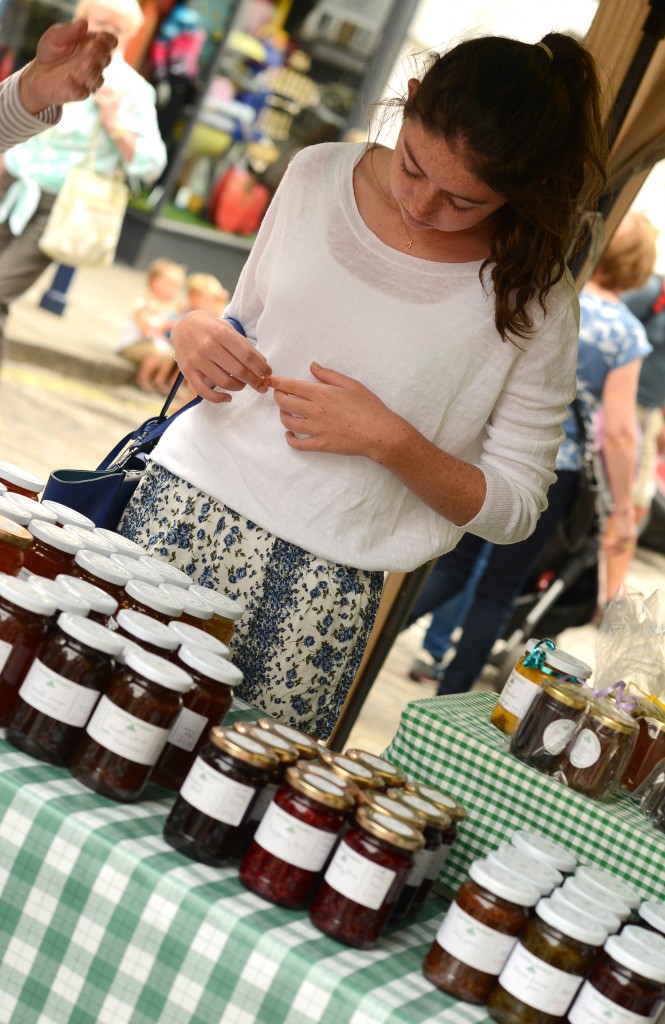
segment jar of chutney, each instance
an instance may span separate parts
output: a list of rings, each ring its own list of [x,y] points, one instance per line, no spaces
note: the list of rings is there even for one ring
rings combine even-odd
[[[620,922],[627,922],[631,917],[631,908],[623,899],[610,890],[606,890],[601,897],[596,886],[587,884],[582,878],[573,875],[566,878],[560,890],[572,901],[592,901],[596,903],[602,903],[606,910],[619,919]],[[604,919],[600,915],[596,915],[600,921]],[[608,933],[616,929],[608,927]]]
[[[510,751],[518,759],[536,769],[549,774],[553,771],[564,748],[587,706],[594,700],[593,692],[580,684],[557,680],[549,680],[542,685],[511,738]]]
[[[633,747],[638,731],[637,722],[608,698],[597,699],[587,707],[557,762],[556,773],[568,787],[595,799],[601,799],[612,795],[619,783]]]
[[[538,888],[542,896],[549,895],[553,889],[562,884],[563,880],[562,874],[556,869],[542,861],[537,860],[519,850],[507,842],[502,842],[497,849],[488,852],[487,859],[490,863],[496,863],[515,871],[519,871],[525,879],[529,880],[531,884]]]
[[[115,800],[129,802],[138,799],[154,766],[157,762],[182,707],[182,696],[191,688],[192,682],[186,671],[144,650],[127,649],[124,655],[125,664],[116,670],[105,693],[100,699],[86,728],[86,733],[73,755],[70,767],[75,778],[91,789]]]
[[[618,933],[621,929],[621,919],[611,908],[605,905],[604,901],[583,894],[565,886],[556,887],[552,892],[550,897],[555,905],[562,902],[576,910],[582,915],[602,924],[608,934]]]
[[[229,857],[235,832],[247,819],[272,770],[277,766],[277,757],[262,744],[229,728],[215,727],[196,758],[185,780],[164,828],[164,838],[171,846],[192,858],[214,866],[220,865]]]
[[[33,542],[25,553],[22,575],[33,574],[53,580],[60,573],[70,574],[73,570],[75,555],[84,548],[83,541],[75,536],[67,533],[59,526],[32,519],[28,528],[33,538]]]
[[[22,495],[35,499],[45,486],[44,481],[24,468],[7,461],[0,460],[0,483],[4,484],[8,492]]]
[[[569,1024],[593,1024],[610,1020],[614,1024],[635,1024],[653,1021],[662,999],[665,983],[665,942],[660,950],[637,949],[622,935],[611,935],[604,944],[603,951],[594,964],[575,999],[568,1015]]]
[[[55,604],[44,594],[38,592],[24,581],[10,576],[0,577],[0,724],[4,723],[14,704],[21,684],[31,664],[40,651],[48,633],[51,620],[56,610]]]
[[[241,603],[210,588],[195,584],[191,589],[194,595],[209,603],[213,613],[211,618],[205,620],[204,629],[209,632],[228,645],[232,638],[237,621],[242,617],[245,608]]]
[[[574,853],[566,847],[545,835],[539,832],[524,830],[517,830],[512,835],[510,839],[511,844],[525,855],[534,859],[559,872],[565,876],[573,873],[577,866],[577,860]]]
[[[144,613],[120,607],[115,617],[109,624],[111,628],[115,627],[124,638],[138,645],[153,654],[173,660],[171,656],[179,649],[180,645],[177,638],[167,625]]]
[[[584,887],[585,891],[595,894],[604,899],[614,898],[619,900],[632,911],[636,911],[642,901],[641,895],[633,885],[615,873],[594,864],[589,865],[580,865],[573,876],[578,884]]]
[[[67,764],[102,693],[105,689],[115,668],[115,660],[122,653],[122,640],[104,627],[81,616],[61,613],[58,619],[57,628],[46,640],[38,656],[33,662],[20,688],[16,702],[7,719],[7,739],[15,746],[36,758],[60,765]]]
[[[33,542],[33,536],[26,528],[1,515],[0,516],[0,572],[13,576],[19,575],[23,567],[26,552]]]
[[[118,609],[118,605],[114,598],[101,588],[72,575],[61,574],[55,577],[55,582],[68,591],[82,598],[90,606],[89,618],[105,627]]]

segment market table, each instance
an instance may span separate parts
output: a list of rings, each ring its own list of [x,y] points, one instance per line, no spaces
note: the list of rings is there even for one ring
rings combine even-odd
[[[338,944],[312,927],[306,914],[277,908],[244,889],[234,867],[214,869],[194,862],[175,852],[162,840],[162,828],[174,797],[156,786],[147,788],[146,799],[131,805],[117,804],[82,787],[64,770],[33,760],[0,739],[0,1021],[4,1024],[305,1024],[322,1020],[327,1024],[417,1024],[489,1024],[485,1009],[459,1003],[435,989],[422,975],[421,966],[446,906],[440,898],[431,899],[410,926],[393,928],[373,951],[360,952]],[[236,706],[232,717],[252,717]]]
[[[469,812],[440,874],[440,884],[453,894],[461,883],[472,860],[487,853],[518,829],[536,829],[572,849],[581,863],[594,863],[622,876],[647,897],[663,899],[665,871],[665,839],[638,810],[636,804],[626,796],[602,802],[593,801],[517,760],[508,751],[509,739],[488,721],[497,697],[485,691],[416,701],[406,705],[397,733],[384,754],[413,777],[448,791],[463,803]]]

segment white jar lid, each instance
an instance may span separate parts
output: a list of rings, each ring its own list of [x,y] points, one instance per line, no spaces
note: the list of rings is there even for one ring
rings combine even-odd
[[[604,944],[605,951],[613,960],[642,977],[661,984],[665,983],[665,957],[662,950],[651,950],[634,943],[622,935],[611,935]]]
[[[191,647],[184,645],[179,648],[178,656],[184,665],[218,682],[223,683],[230,687],[239,686],[243,679],[243,673],[227,659],[217,654],[199,647]]]
[[[0,596],[7,601],[25,610],[49,617],[55,614],[57,609],[55,604],[46,593],[28,585],[27,581],[6,575],[0,575]]]
[[[113,543],[105,538],[95,534],[94,530],[85,529],[77,525],[66,523],[63,528],[67,533],[79,538],[85,548],[97,553],[109,556],[115,553],[117,549]]]
[[[558,648],[546,651],[545,660],[547,664],[558,671],[577,679],[584,680],[588,679],[592,673],[592,667],[564,651]]]
[[[7,490],[7,488],[5,484],[1,482],[0,483],[0,496],[4,494]]]
[[[491,863],[500,863],[533,882],[540,890],[541,895],[547,895],[558,885],[562,884],[563,878],[560,872],[542,862],[534,860],[532,856],[528,855],[507,843],[503,843],[499,848],[488,853],[487,858]]]
[[[17,495],[10,497],[13,492],[8,492],[5,494],[0,495],[0,515],[11,520],[19,525],[27,526],[33,517],[15,501],[13,497],[20,497]]]
[[[663,935],[665,935],[665,902],[653,900],[641,903],[637,911],[639,916],[649,925]]]
[[[607,930],[600,922],[579,913],[578,909],[561,902],[556,902],[548,897],[540,899],[536,906],[536,913],[543,921],[567,936],[589,945],[600,947],[605,941],[607,937]]]
[[[160,588],[172,596],[178,596],[179,601],[182,603],[183,613],[204,621],[213,617],[213,609],[211,603],[193,594],[191,587],[186,590],[169,583],[160,582]]]
[[[488,859],[479,859],[471,863],[469,870],[469,876],[474,882],[501,898],[518,906],[529,907],[536,905],[540,897],[540,893],[537,887],[524,877],[501,864],[492,862]]]
[[[45,485],[44,481],[34,474],[23,468],[7,461],[0,460],[0,477],[10,483],[35,493],[41,492]]]
[[[85,547],[80,537],[68,533],[58,525],[39,520],[31,519],[28,528],[30,533],[38,540],[60,551],[74,555]]]
[[[621,927],[621,920],[619,916],[604,905],[601,901],[597,901],[565,886],[558,887],[553,890],[550,897],[556,903],[562,901],[572,907],[578,909],[580,913],[601,923],[609,933],[618,932]]]
[[[135,579],[130,579],[125,586],[125,590],[128,595],[155,611],[168,616],[176,618],[182,614],[182,604],[165,594],[158,586]]]
[[[43,502],[45,506],[55,512],[58,518],[58,522],[64,525],[69,524],[78,526],[84,529],[92,530],[95,525],[91,519],[76,510],[58,502],[47,499]]]
[[[117,613],[115,618],[118,625],[140,642],[144,641],[169,651],[177,649],[181,644],[167,625],[144,613],[129,609],[120,609]]]
[[[57,618],[58,625],[63,632],[89,647],[118,658],[121,654],[124,646],[122,637],[96,622],[81,616],[64,612]]]
[[[186,693],[193,687],[193,681],[187,672],[163,658],[143,650],[128,648],[125,652],[124,661],[127,666],[150,681],[179,693]]]
[[[60,585],[80,596],[88,602],[92,611],[109,616],[114,614],[118,607],[118,602],[108,593],[100,587],[94,585],[85,580],[66,574],[60,574],[54,578]]]
[[[168,627],[178,638],[182,645],[204,649],[226,659],[229,654],[229,648],[221,641],[211,634],[205,632],[202,628],[175,619],[169,623]]]
[[[109,583],[124,587],[131,577],[127,570],[116,564],[111,557],[85,549],[80,549],[75,556],[75,562],[83,569],[92,575]]]
[[[244,606],[239,602],[210,588],[195,584],[191,587],[191,591],[198,597],[210,603],[214,613],[227,619],[233,621],[239,620],[244,612]]]
[[[126,572],[130,574],[130,578],[155,585],[161,585],[162,581],[162,576],[155,568],[143,561],[142,556],[137,559],[121,552],[115,552],[110,557],[112,561]]]
[[[609,891],[600,891],[596,885],[588,885],[581,879],[574,875],[569,877],[564,881],[563,888],[576,895],[578,894],[588,899],[597,900],[602,900],[603,904],[624,922],[631,916],[631,909],[626,902]]]
[[[56,514],[46,507],[40,502],[32,498],[16,493],[12,493],[11,501],[29,514],[31,519],[35,519],[56,524],[57,520]]]
[[[191,578],[185,573],[170,563],[158,557],[144,554],[140,557],[139,562],[150,566],[157,569],[161,576],[163,582],[169,582],[184,589],[188,589],[191,585]]]
[[[85,599],[53,580],[32,574],[26,581],[29,586],[45,594],[55,604],[56,610],[86,617],[90,611],[90,605]]]
[[[575,855],[568,849],[541,833],[533,831],[520,830],[513,833],[511,839],[512,845],[526,854],[530,855],[561,872],[573,872],[578,864]]]
[[[622,938],[634,945],[646,949],[648,953],[655,952],[662,956],[665,963],[665,937],[656,933],[650,929],[638,925],[628,924],[623,927],[621,934]]]
[[[579,878],[584,884],[596,889],[602,894],[610,892],[617,896],[632,909],[636,908],[642,901],[641,895],[634,887],[612,872],[592,865],[581,865],[576,870],[575,877]]]
[[[114,544],[115,550],[119,553],[132,558],[136,560],[140,557],[145,554],[145,549],[138,544],[128,538],[117,532],[103,527],[95,527],[93,532],[95,536],[102,537],[109,540]]]

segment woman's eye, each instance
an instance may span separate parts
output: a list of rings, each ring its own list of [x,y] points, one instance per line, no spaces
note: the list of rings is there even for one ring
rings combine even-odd
[[[405,162],[402,160],[402,170],[408,177],[412,178],[416,178],[420,175],[409,170],[406,166]]]

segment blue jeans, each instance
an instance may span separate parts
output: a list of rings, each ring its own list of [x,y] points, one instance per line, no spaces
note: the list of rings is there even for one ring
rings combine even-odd
[[[493,545],[487,541],[480,551],[468,580],[462,591],[434,609],[430,624],[425,634],[423,646],[435,662],[440,662],[451,646],[451,634],[458,626],[463,624],[468,612],[473,604],[477,585],[486,567]]]

